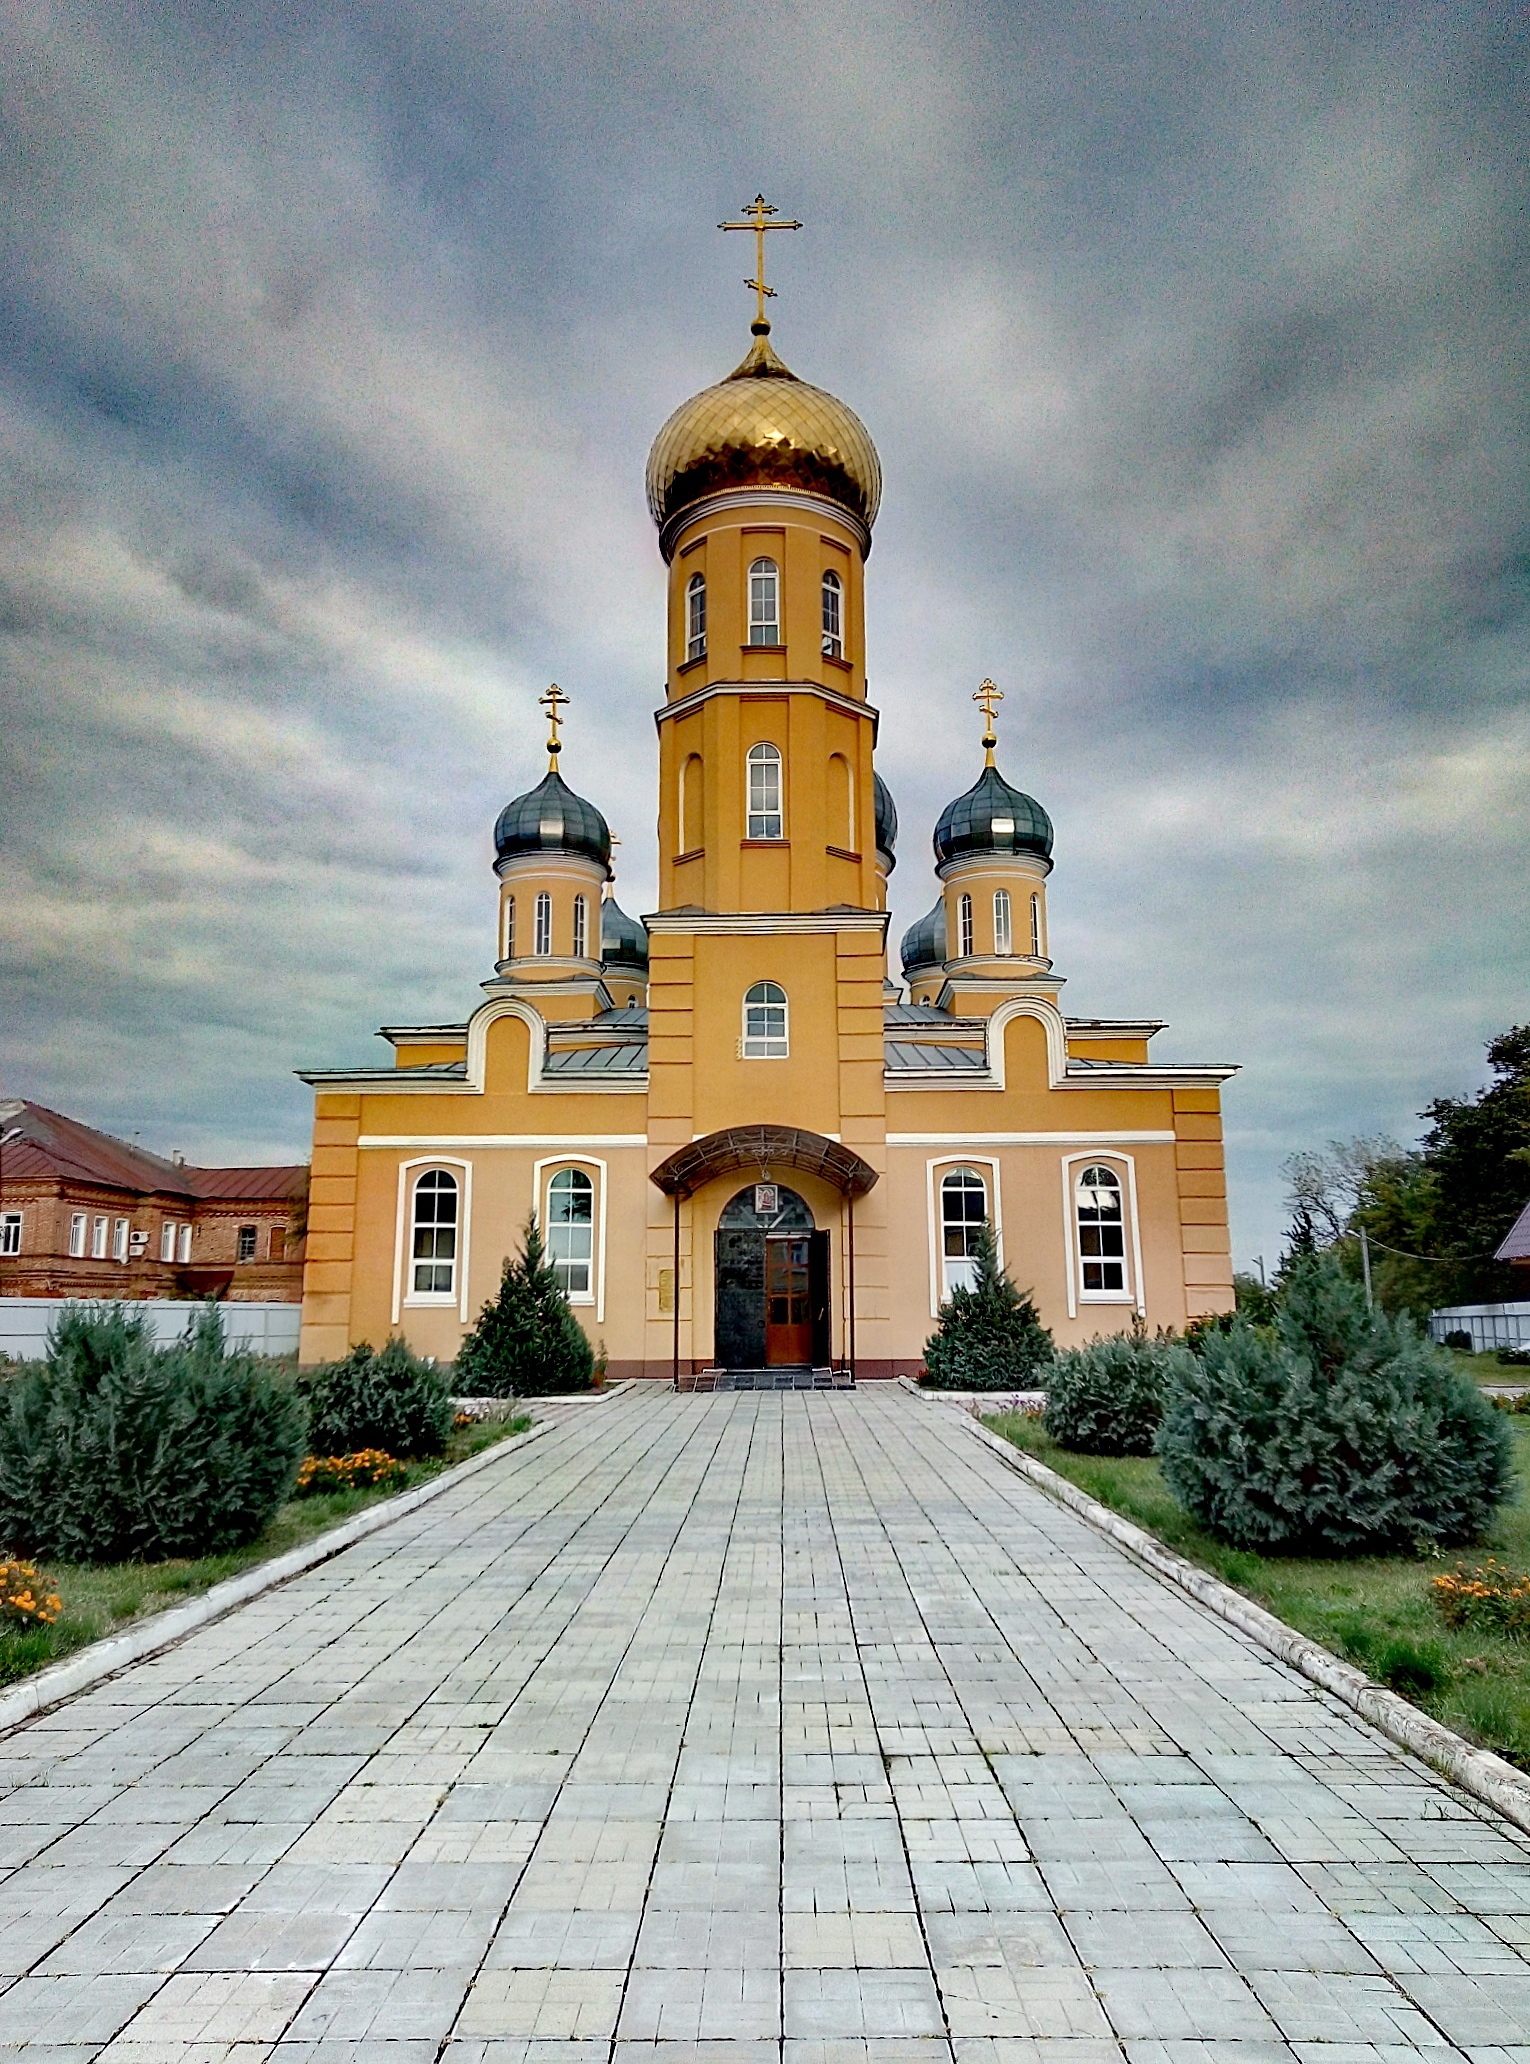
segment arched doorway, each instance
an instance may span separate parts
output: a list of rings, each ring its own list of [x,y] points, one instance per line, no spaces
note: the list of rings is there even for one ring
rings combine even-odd
[[[811,1210],[799,1194],[784,1185],[764,1180],[737,1191],[722,1211],[716,1234],[715,1358],[718,1366],[729,1369],[826,1366],[830,1358],[829,1267],[828,1234],[816,1228]]]

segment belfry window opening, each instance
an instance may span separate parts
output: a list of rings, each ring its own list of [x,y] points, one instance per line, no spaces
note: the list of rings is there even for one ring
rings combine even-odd
[[[1008,891],[1002,889],[994,892],[993,903],[994,949],[996,955],[1008,957],[1013,951],[1011,899]]]
[[[513,959],[515,954],[515,900],[514,895],[504,898],[502,920],[502,948],[501,959],[507,961]]]
[[[1030,900],[1031,957],[1042,958],[1041,900],[1039,894],[1033,893]]]
[[[979,1228],[988,1220],[987,1185],[978,1170],[961,1166],[946,1173],[941,1184],[941,1222],[944,1293],[948,1298],[956,1288],[974,1289],[977,1278],[977,1249]]]
[[[587,899],[582,894],[575,896],[573,910],[573,954],[575,958],[586,958],[588,915]]]
[[[784,835],[782,804],[782,761],[779,749],[771,743],[758,743],[750,748],[747,758],[748,788],[747,838],[779,841]]]
[[[593,1215],[594,1192],[590,1177],[582,1170],[567,1167],[554,1174],[548,1191],[548,1257],[564,1294],[577,1300],[591,1297],[594,1228]]]
[[[552,949],[552,898],[549,892],[544,891],[537,894],[534,907],[534,953],[539,956],[551,955]]]
[[[414,1188],[411,1252],[411,1285],[413,1295],[450,1297],[455,1294],[457,1260],[459,1192],[456,1178],[444,1170],[428,1170],[419,1177]]]
[[[787,1058],[789,1052],[788,1005],[785,991],[773,981],[765,980],[754,983],[745,994],[741,1056],[745,1058]]]
[[[843,593],[840,578],[833,570],[824,572],[822,583],[822,652],[825,657],[843,659]]]
[[[959,952],[962,957],[972,956],[974,949],[974,932],[972,899],[970,894],[964,893],[958,899],[959,939]]]
[[[1097,1164],[1084,1167],[1078,1178],[1075,1193],[1081,1285],[1084,1296],[1120,1296],[1126,1291],[1124,1219],[1120,1179],[1108,1166]]]
[[[706,652],[706,584],[704,575],[698,572],[691,576],[686,588],[686,606],[687,624],[686,657],[688,662],[703,658]]]
[[[777,646],[781,643],[779,607],[779,575],[776,563],[768,558],[759,558],[752,563],[749,572],[749,628],[748,641],[751,646]]]

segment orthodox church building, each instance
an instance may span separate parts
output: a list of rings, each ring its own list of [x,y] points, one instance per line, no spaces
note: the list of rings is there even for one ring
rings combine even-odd
[[[902,988],[887,980],[887,882],[895,863],[898,815],[874,764],[878,722],[866,679],[865,576],[882,484],[873,441],[848,405],[793,375],[771,346],[761,293],[752,347],[734,372],[677,408],[652,446],[646,487],[668,576],[667,693],[659,711],[659,908],[638,921],[617,906],[607,821],[559,772],[561,691],[550,692],[549,772],[495,824],[498,906],[481,1000],[460,1024],[386,1026],[395,1064],[305,1073],[317,1093],[301,1347],[309,1364],[399,1332],[420,1352],[450,1360],[535,1210],[575,1312],[617,1379],[721,1369],[916,1374],[941,1301],[972,1274],[976,1227],[991,1221],[1006,1265],[1063,1344],[1143,1323],[1172,1328],[1233,1303],[1218,1095],[1231,1067],[1155,1063],[1148,1052],[1159,1021],[1069,1018],[1047,945],[1053,830],[1045,810],[995,765],[994,692],[983,686],[985,765],[934,826],[935,904],[902,940]]]

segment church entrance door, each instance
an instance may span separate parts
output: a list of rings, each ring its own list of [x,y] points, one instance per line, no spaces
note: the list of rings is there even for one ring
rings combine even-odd
[[[724,1209],[715,1238],[715,1359],[718,1366],[729,1369],[827,1365],[830,1353],[829,1271],[828,1234],[815,1229],[811,1212],[802,1197],[781,1185],[763,1182],[738,1192]]]
[[[809,1364],[813,1355],[810,1291],[810,1250],[814,1234],[793,1234],[784,1236],[767,1236],[765,1244],[766,1272],[766,1366],[774,1367]]]

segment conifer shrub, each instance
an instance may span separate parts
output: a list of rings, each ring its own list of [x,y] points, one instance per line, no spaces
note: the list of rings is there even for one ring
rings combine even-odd
[[[306,1416],[300,1399],[250,1355],[228,1352],[221,1315],[213,1304],[196,1314],[183,1340],[165,1348],[155,1345],[149,1318],[118,1305],[94,1313],[66,1304],[49,1337],[46,1359],[0,1390],[0,1541],[10,1553],[75,1562],[149,1561],[222,1552],[255,1538],[290,1492],[305,1447]]]
[[[520,1255],[505,1258],[499,1292],[485,1305],[459,1350],[456,1365],[458,1390],[466,1396],[531,1397],[586,1390],[593,1386],[594,1354],[547,1259],[535,1211],[527,1221]]]
[[[380,1351],[362,1342],[336,1362],[324,1366],[303,1379],[310,1410],[309,1450],[316,1456],[345,1455],[361,1450],[380,1450],[392,1456],[410,1458],[439,1455],[443,1451],[453,1426],[454,1412],[447,1383],[435,1368],[413,1354],[402,1340],[394,1336]]]
[[[1115,1456],[1151,1455],[1169,1383],[1186,1361],[1195,1361],[1189,1349],[1178,1343],[1136,1332],[1098,1338],[1079,1348],[1059,1352],[1046,1377],[1047,1401],[1043,1423],[1060,1446],[1082,1453]]]
[[[940,1308],[938,1330],[925,1342],[925,1384],[931,1388],[980,1391],[1031,1387],[1041,1369],[1049,1372],[1054,1351],[1051,1333],[1042,1324],[1030,1294],[1020,1292],[1000,1265],[992,1227],[986,1222],[976,1228],[975,1253],[978,1278],[971,1289],[959,1285]]]
[[[1513,1490],[1510,1431],[1472,1381],[1458,1375],[1449,1355],[1421,1337],[1410,1318],[1367,1309],[1364,1297],[1331,1256],[1302,1257],[1292,1266],[1272,1330],[1238,1322],[1226,1333],[1207,1336],[1197,1357],[1175,1368],[1156,1445],[1168,1488],[1207,1530],[1238,1547],[1279,1552],[1375,1554],[1476,1539]]]

